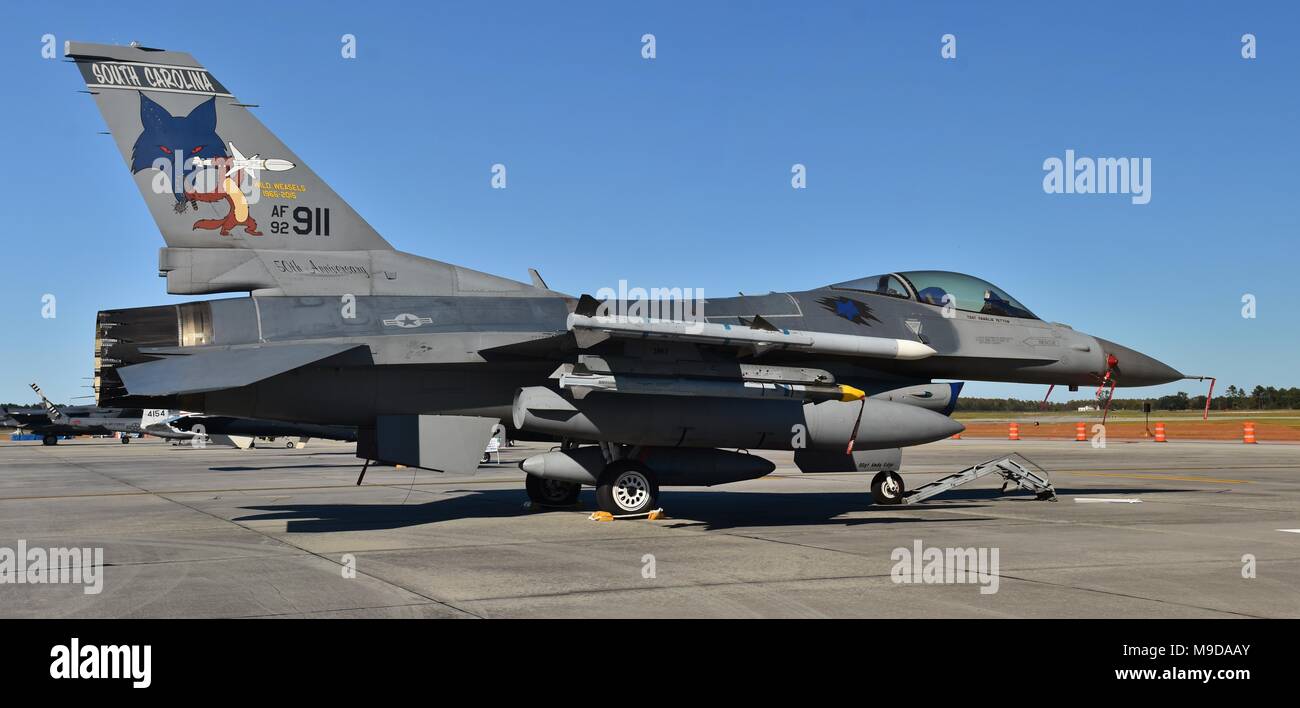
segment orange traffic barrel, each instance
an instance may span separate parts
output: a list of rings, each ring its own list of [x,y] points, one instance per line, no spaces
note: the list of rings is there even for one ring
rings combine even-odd
[[[1075,441],[1087,441],[1086,430],[1086,426],[1084,422],[1077,422],[1075,428]]]
[[[1166,435],[1166,430],[1165,423],[1161,422],[1155,423],[1154,442],[1167,442]]]
[[[1018,423],[1013,422],[1009,423],[1008,440],[1020,440],[1019,432],[1019,428]]]
[[[1243,422],[1243,443],[1248,444],[1256,444],[1257,442],[1255,430],[1255,422]]]

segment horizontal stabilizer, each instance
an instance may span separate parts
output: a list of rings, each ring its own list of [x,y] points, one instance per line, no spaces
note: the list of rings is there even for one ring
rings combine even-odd
[[[496,418],[475,416],[435,415],[382,415],[377,418],[375,428],[359,430],[357,453],[358,458],[392,464],[399,464],[453,474],[472,474],[476,471],[489,439],[499,422]]]
[[[194,354],[170,356],[163,359],[117,369],[130,396],[163,396],[199,393],[245,386],[297,368],[350,352],[354,352],[358,363],[370,362],[368,346],[349,342],[283,345],[264,345],[252,347],[210,350]]]
[[[215,435],[211,435],[208,440],[211,444],[234,447],[241,450],[245,450],[249,449],[253,446],[254,438],[249,436]]]

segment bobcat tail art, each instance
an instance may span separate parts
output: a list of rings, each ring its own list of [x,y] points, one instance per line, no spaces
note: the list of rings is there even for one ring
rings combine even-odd
[[[369,285],[375,268],[362,253],[394,251],[392,247],[302,159],[254,116],[255,103],[243,102],[189,54],[137,46],[118,46],[69,42],[64,52],[77,64],[89,94],[101,112],[111,138],[167,245],[160,257],[160,271],[167,273],[169,288],[188,294],[248,285],[273,277],[303,279],[307,282],[331,281],[343,292],[355,293],[360,284]],[[293,258],[288,251],[317,253],[316,259]],[[340,92],[329,100],[351,100]],[[343,283],[352,276],[363,283]],[[280,285],[265,290],[284,292]],[[385,275],[386,287],[395,280]]]
[[[225,149],[226,142],[216,133],[217,116],[214,97],[199,104],[183,117],[173,115],[143,93],[139,93],[142,130],[132,148],[131,167],[133,173],[158,168],[157,185],[171,178],[169,189],[176,201],[174,212],[183,214],[187,205],[197,211],[199,202],[214,203],[225,202],[229,208],[224,218],[205,218],[194,221],[192,229],[218,229],[221,236],[228,236],[233,228],[241,226],[248,235],[261,236],[256,220],[250,215],[249,202],[241,187],[242,171],[250,171],[249,178],[257,178],[251,162],[238,153],[233,160]],[[282,170],[293,167],[291,162],[281,160],[259,161],[259,163],[272,162]]]

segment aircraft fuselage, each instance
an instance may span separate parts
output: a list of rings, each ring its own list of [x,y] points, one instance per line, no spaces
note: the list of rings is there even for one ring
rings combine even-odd
[[[121,362],[99,367],[103,401],[173,407],[215,414],[329,424],[368,426],[380,414],[455,414],[507,418],[517,389],[545,382],[558,365],[579,353],[565,320],[577,302],[568,296],[547,294],[536,297],[454,296],[260,297],[236,298],[102,313],[103,359]],[[748,357],[667,343],[611,340],[580,352],[665,360],[746,361],[824,369],[838,380],[871,393],[939,378],[1086,386],[1098,386],[1113,354],[1125,372],[1120,385],[1146,385],[1176,378],[1176,372],[1143,355],[1061,325],[1040,320],[970,312],[870,293],[823,288],[815,290],[706,300],[699,309],[705,322],[743,327],[757,314],[776,328],[922,341],[938,352],[919,360],[813,355],[786,348]],[[322,360],[243,386],[163,398],[114,397],[116,368],[162,356],[271,344],[351,343],[368,351],[369,362]]]

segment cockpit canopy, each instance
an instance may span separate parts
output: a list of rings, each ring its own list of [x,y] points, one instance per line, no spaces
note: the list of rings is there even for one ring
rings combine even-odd
[[[1004,291],[988,282],[965,274],[946,271],[910,271],[866,277],[832,285],[833,289],[852,290],[917,301],[941,307],[949,303],[959,310],[998,316],[1038,319],[1035,315]]]

